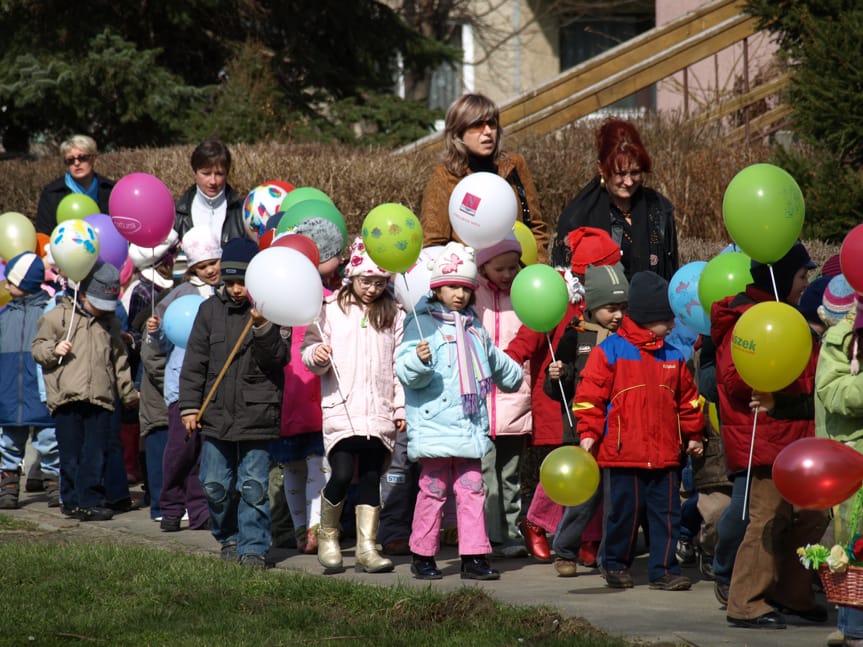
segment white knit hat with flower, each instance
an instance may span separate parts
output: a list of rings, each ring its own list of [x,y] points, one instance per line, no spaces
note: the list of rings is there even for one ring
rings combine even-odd
[[[188,266],[190,268],[201,262],[216,259],[221,259],[222,251],[218,236],[209,228],[205,226],[194,226],[183,236],[182,243],[183,250],[187,258]]]
[[[475,290],[477,286],[477,266],[475,260],[475,253],[473,249],[456,242],[449,242],[432,265],[432,274],[429,284],[431,289],[444,286],[454,285],[466,287]]]
[[[378,276],[390,278],[392,274],[388,271],[381,268],[374,262],[368,254],[361,237],[357,237],[350,246],[349,251],[350,259],[347,267],[345,273],[348,279],[361,276]]]

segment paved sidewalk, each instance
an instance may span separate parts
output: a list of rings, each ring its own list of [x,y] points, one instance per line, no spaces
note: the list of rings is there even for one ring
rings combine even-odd
[[[395,557],[395,571],[387,574],[360,574],[353,571],[353,545],[345,542],[343,546],[346,572],[329,577],[387,586],[398,583],[447,591],[466,585],[481,587],[501,602],[513,605],[542,605],[556,607],[564,616],[578,616],[610,634],[654,644],[706,647],[816,647],[825,644],[826,637],[835,627],[836,613],[832,608],[829,622],[822,625],[812,624],[790,616],[787,630],[748,630],[727,627],[725,613],[714,597],[712,582],[697,580],[690,592],[651,591],[647,586],[646,557],[639,558],[633,570],[636,586],[627,590],[608,589],[596,569],[583,569],[575,578],[559,578],[550,564],[539,563],[531,558],[495,560],[494,564],[502,573],[501,580],[492,582],[462,581],[459,576],[459,560],[455,549],[444,548],[437,560],[445,576],[441,581],[422,582],[413,578],[409,569],[410,557]],[[147,508],[116,516],[111,522],[86,522],[87,531],[164,548],[209,554],[217,559],[219,546],[208,531],[183,530],[175,533],[160,533],[158,523],[151,521]],[[38,524],[46,531],[67,529],[80,523],[62,516],[58,508],[48,508],[42,494],[22,494],[22,508],[3,512]],[[277,570],[322,574],[315,556],[297,554],[296,550],[277,550],[272,554]],[[684,569],[684,573],[693,578],[698,578],[698,569]]]

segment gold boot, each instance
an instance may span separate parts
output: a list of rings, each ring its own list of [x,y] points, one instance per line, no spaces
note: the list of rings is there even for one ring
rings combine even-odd
[[[367,505],[356,505],[356,515],[357,540],[356,547],[356,561],[355,570],[359,572],[378,573],[392,571],[394,567],[393,562],[379,554],[376,547],[376,543],[380,514],[380,507],[374,507]]]
[[[317,531],[318,546],[317,555],[319,563],[326,569],[330,571],[342,571],[343,567],[339,538],[340,534],[340,521],[345,501],[343,500],[337,504],[330,503],[322,494],[321,501],[321,521]]]

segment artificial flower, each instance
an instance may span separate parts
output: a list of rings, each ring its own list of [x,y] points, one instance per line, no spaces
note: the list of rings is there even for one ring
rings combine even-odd
[[[836,573],[844,573],[847,569],[850,561],[848,554],[844,548],[838,544],[833,546],[826,560],[826,562],[831,572]]]

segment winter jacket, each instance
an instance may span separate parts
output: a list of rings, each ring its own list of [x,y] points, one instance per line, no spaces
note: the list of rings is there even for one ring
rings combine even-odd
[[[0,313],[0,426],[22,426],[53,427],[54,423],[49,411],[40,397],[39,368],[32,356],[32,342],[36,334],[38,322],[50,297],[44,290],[39,291],[10,301]]]
[[[253,326],[250,334],[246,332],[235,356],[201,418],[201,432],[204,436],[232,442],[278,438],[284,377],[284,366],[288,360],[289,346],[283,338],[279,326],[266,322],[260,326]],[[200,305],[187,345],[180,378],[179,408],[182,415],[197,413],[201,408],[228,356],[245,329],[250,316],[250,302],[234,303],[222,289]]]
[[[537,242],[537,263],[547,263],[549,238],[548,228],[540,213],[538,194],[524,158],[518,154],[510,152],[502,152],[497,163],[497,173],[512,185],[519,206],[517,218],[529,226]],[[421,216],[424,238],[423,246],[443,245],[452,240],[462,242],[452,229],[449,216],[449,201],[454,188],[463,177],[456,176],[449,172],[443,164],[439,164],[433,170],[423,194]],[[513,172],[517,173],[525,193],[524,204],[519,196],[513,177]],[[529,212],[529,223],[524,221],[523,205],[526,204]]]
[[[477,412],[469,415],[463,412],[453,325],[437,321],[429,314],[432,309],[446,310],[439,302],[430,303],[424,296],[416,306],[416,318],[412,312],[407,315],[404,327],[404,341],[396,352],[396,373],[405,388],[405,405],[408,440],[408,457],[412,462],[422,458],[445,457],[482,458],[492,447],[489,435],[489,419],[485,400],[480,398]],[[495,347],[472,307],[463,313],[472,316],[482,347],[485,351],[493,380],[504,391],[515,392],[523,382],[523,372],[520,366]],[[425,364],[416,355],[416,348],[421,339],[421,330],[429,344],[432,356],[429,366]]]
[[[598,442],[597,462],[602,467],[661,469],[680,466],[682,453],[690,440],[701,440],[705,423],[695,385],[682,353],[625,316],[616,334],[602,342],[591,352],[577,388],[573,408],[578,419],[578,429],[581,439],[592,438]]]
[[[113,412],[117,396],[126,407],[138,406],[138,394],[133,385],[119,319],[113,314],[94,317],[73,302],[71,298],[64,296],[55,308],[46,313],[39,319],[37,332],[32,344],[33,359],[42,366],[47,395],[47,405],[52,414],[62,405],[75,402],[87,402]],[[54,352],[56,345],[66,339],[70,323],[73,327],[71,336],[72,350],[61,360]]]
[[[234,238],[242,238],[248,236],[243,217],[243,197],[236,193],[230,185],[225,184],[226,214],[222,228],[220,241],[223,246],[228,241]],[[193,225],[192,212],[192,204],[197,193],[197,185],[192,185],[178,200],[175,207],[175,221],[174,228],[181,240]]]
[[[35,223],[35,228],[37,232],[50,235],[57,225],[57,209],[63,198],[73,193],[66,185],[64,175],[45,186],[41,192],[37,209]],[[94,173],[95,178],[98,179],[97,203],[102,214],[109,214],[109,196],[115,185],[115,181],[109,178]]]
[[[713,304],[711,312],[711,336],[716,348],[716,376],[719,399],[719,418],[721,422],[721,431],[728,469],[731,474],[747,469],[752,439],[753,413],[749,406],[753,388],[744,382],[734,367],[731,350],[733,328],[742,314],[757,303],[773,300],[772,296],[750,285],[744,293],[728,297]],[[784,447],[798,439],[815,435],[813,420],[779,420],[768,414],[758,414],[752,457],[752,467],[768,467],[772,465],[776,456]],[[809,363],[802,373],[784,392],[812,398],[819,344],[814,340],[812,353]]]
[[[321,377],[313,373],[303,363],[301,350],[307,327],[293,327],[290,360],[284,367],[284,387],[280,433],[281,438],[310,433],[321,433],[323,426],[321,402]]]
[[[528,361],[523,363],[524,378],[517,392],[507,394],[494,386],[488,397],[487,403],[489,412],[491,437],[531,434],[532,428],[531,401],[530,397],[531,389]],[[494,345],[502,349],[512,340],[522,325],[513,308],[510,293],[502,290],[495,284],[484,277],[480,276],[476,293],[476,302],[474,307],[481,319],[483,326],[489,334]]]
[[[399,308],[392,327],[378,332],[364,321],[364,310],[358,305],[350,305],[347,312],[343,312],[337,301],[338,292],[327,297],[322,308],[318,326],[309,326],[306,330],[301,352],[304,365],[312,372],[321,376],[321,402],[325,451],[327,455],[339,441],[352,436],[378,437],[389,452],[393,451],[396,438],[395,420],[404,419],[404,394],[401,384],[395,374],[395,352],[403,337],[404,313]],[[323,367],[314,361],[315,349],[324,342],[332,348],[331,360]],[[323,340],[319,330],[323,330]]]

